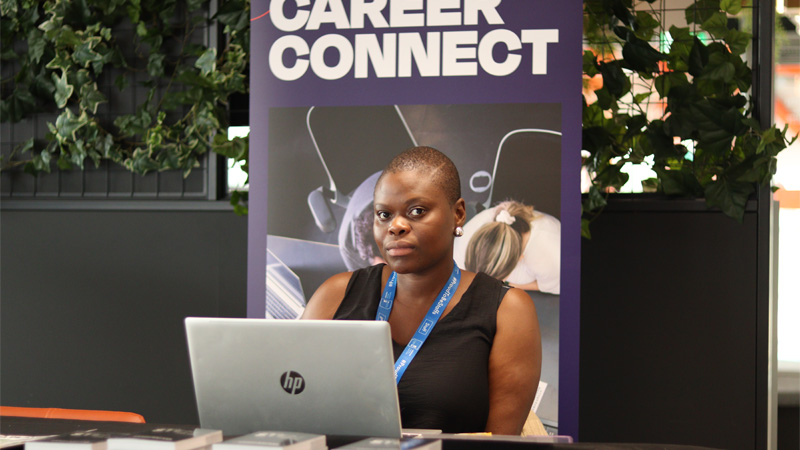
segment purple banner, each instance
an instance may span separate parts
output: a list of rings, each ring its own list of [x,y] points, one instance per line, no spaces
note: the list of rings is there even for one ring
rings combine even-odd
[[[577,437],[580,263],[581,3],[573,0],[558,3],[530,0],[252,0],[248,317],[295,318],[321,282],[335,273],[372,265],[380,260],[370,233],[372,190],[378,173],[394,155],[411,146],[424,145],[440,149],[452,159],[459,170],[468,213],[465,237],[457,239],[456,262],[462,267],[467,244],[485,222],[493,220],[509,201],[531,213],[532,230],[522,259],[507,280],[528,290],[538,309],[543,343],[542,381],[534,407],[548,430]]]

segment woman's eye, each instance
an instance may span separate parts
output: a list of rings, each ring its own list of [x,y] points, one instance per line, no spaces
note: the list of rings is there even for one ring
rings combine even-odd
[[[423,214],[424,214],[425,210],[424,209],[420,207],[415,207],[417,208],[413,208],[409,211],[409,215],[412,216],[419,216]]]
[[[376,217],[380,220],[385,220],[389,218],[389,214],[387,212],[383,211],[379,211],[377,212],[376,213]]]

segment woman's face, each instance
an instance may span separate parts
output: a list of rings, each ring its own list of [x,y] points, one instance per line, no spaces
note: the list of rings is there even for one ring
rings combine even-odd
[[[444,193],[428,176],[417,171],[405,171],[396,173],[388,173],[383,176],[375,188],[374,201],[375,216],[373,229],[376,241],[383,257],[391,269],[399,273],[420,273],[445,261],[448,265],[453,257],[453,234],[455,227],[463,225],[465,218],[465,208],[463,199],[459,199],[455,205],[450,205]]]

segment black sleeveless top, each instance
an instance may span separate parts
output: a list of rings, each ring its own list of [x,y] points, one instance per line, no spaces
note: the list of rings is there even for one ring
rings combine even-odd
[[[402,424],[404,428],[440,429],[448,433],[484,431],[488,419],[489,393],[488,362],[496,327],[497,311],[503,296],[507,290],[501,282],[483,273],[478,273],[456,306],[439,321],[407,369],[398,386]],[[343,300],[333,319],[374,320],[382,291],[381,280],[383,264],[354,271]],[[395,361],[406,346],[393,342]]]

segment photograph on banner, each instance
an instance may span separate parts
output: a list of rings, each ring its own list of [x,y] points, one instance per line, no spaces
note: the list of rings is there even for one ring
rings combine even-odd
[[[437,148],[450,157],[458,169],[467,212],[464,236],[455,239],[454,258],[461,269],[481,271],[526,290],[536,304],[542,336],[543,354],[541,381],[535,405],[544,424],[556,428],[558,419],[559,302],[561,270],[561,105],[557,103],[339,106],[269,108],[268,198],[265,317],[290,320],[301,316],[306,301],[327,278],[341,272],[351,271],[383,262],[372,232],[374,214],[372,201],[374,188],[383,168],[397,154],[416,145]],[[496,240],[498,232],[517,233],[522,244],[519,252],[511,255]]]

